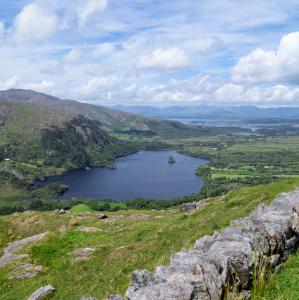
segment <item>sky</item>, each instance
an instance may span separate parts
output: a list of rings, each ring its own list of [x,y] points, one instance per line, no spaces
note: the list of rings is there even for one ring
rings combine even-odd
[[[0,90],[12,88],[23,88],[36,90],[63,98],[104,105],[147,105],[158,106],[181,105],[254,105],[267,107],[272,106],[299,106],[299,0],[250,0],[84,0],[0,0]]]

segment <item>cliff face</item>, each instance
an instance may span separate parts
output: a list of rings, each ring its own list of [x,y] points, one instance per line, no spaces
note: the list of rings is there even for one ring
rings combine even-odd
[[[250,290],[258,270],[274,270],[292,253],[297,249],[299,238],[299,189],[293,192],[282,194],[270,206],[261,205],[248,217],[233,221],[229,227],[223,229],[220,233],[216,232],[211,236],[205,236],[197,241],[192,251],[182,251],[174,254],[168,267],[158,267],[154,273],[143,270],[133,272],[131,285],[125,294],[128,300],[176,300],[189,300],[193,299],[210,300],[222,299],[224,293],[229,292],[240,295],[240,299],[250,299]]]

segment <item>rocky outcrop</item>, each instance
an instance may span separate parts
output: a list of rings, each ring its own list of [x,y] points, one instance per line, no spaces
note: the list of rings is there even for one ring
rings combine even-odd
[[[230,226],[220,232],[216,232],[211,236],[205,236],[196,241],[194,249],[190,251],[182,251],[174,254],[169,267],[158,267],[154,273],[143,270],[133,272],[131,285],[125,294],[128,300],[202,300],[212,300],[221,299],[226,291],[239,294],[242,299],[249,299],[254,276],[259,276],[255,270],[274,269],[292,253],[297,249],[299,238],[299,189],[293,192],[282,194],[268,206],[262,204],[248,217],[233,221]]]
[[[0,268],[2,268],[9,264],[10,262],[29,256],[26,254],[16,254],[15,252],[19,251],[29,243],[41,240],[42,239],[48,234],[46,231],[45,233],[39,234],[20,240],[8,244],[8,246],[4,249],[4,253],[2,257],[0,257]]]
[[[205,206],[207,204],[207,200],[200,200],[202,201],[194,202],[183,203],[180,207],[181,212],[190,213],[194,212]]]
[[[109,217],[105,214],[100,213],[102,214],[97,214],[96,217],[96,219],[101,220],[107,219]]]
[[[96,249],[91,247],[87,247],[85,248],[80,248],[75,250],[74,253],[74,257],[72,261],[74,263],[85,261],[89,259],[92,254],[96,251]]]
[[[43,269],[44,268],[40,265],[35,265],[27,263],[25,264],[17,265],[12,271],[12,273],[9,279],[14,280],[19,280],[30,279],[36,277],[40,271],[41,272]]]
[[[38,300],[43,299],[47,297],[52,294],[55,290],[55,289],[52,285],[48,285],[43,287],[42,287],[35,291],[27,300]]]

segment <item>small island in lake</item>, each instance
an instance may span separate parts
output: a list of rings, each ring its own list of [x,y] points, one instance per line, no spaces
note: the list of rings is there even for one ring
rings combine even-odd
[[[171,155],[169,158],[168,162],[169,164],[173,164],[177,162],[176,161],[175,158]]]

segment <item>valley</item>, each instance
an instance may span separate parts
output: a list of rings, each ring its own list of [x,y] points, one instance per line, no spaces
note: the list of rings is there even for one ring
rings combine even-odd
[[[2,124],[0,128],[0,215],[0,246],[4,249],[7,243],[48,232],[42,240],[27,245],[20,251],[22,258],[0,268],[0,299],[24,299],[41,286],[51,283],[55,288],[53,299],[76,299],[87,294],[102,300],[111,293],[123,295],[129,284],[132,271],[145,268],[151,271],[161,264],[168,265],[171,254],[182,249],[189,249],[196,239],[225,227],[233,220],[246,216],[262,203],[269,204],[281,193],[294,190],[299,184],[298,158],[299,136],[296,130],[287,132],[284,124],[252,131],[241,126],[207,126],[195,123],[185,124],[175,121],[151,118],[56,98],[31,91],[11,90],[0,94],[0,116]],[[199,203],[197,210],[189,212],[182,208],[185,203]],[[263,294],[262,290],[255,286],[253,295],[257,300]],[[170,156],[175,157],[175,164],[167,163]],[[274,276],[269,285],[276,281]],[[25,279],[16,280],[20,276]]]
[[[72,1],[42,0],[0,0],[0,300],[299,300],[299,38],[298,21],[299,1],[174,0],[170,1],[130,0],[78,0]]]

